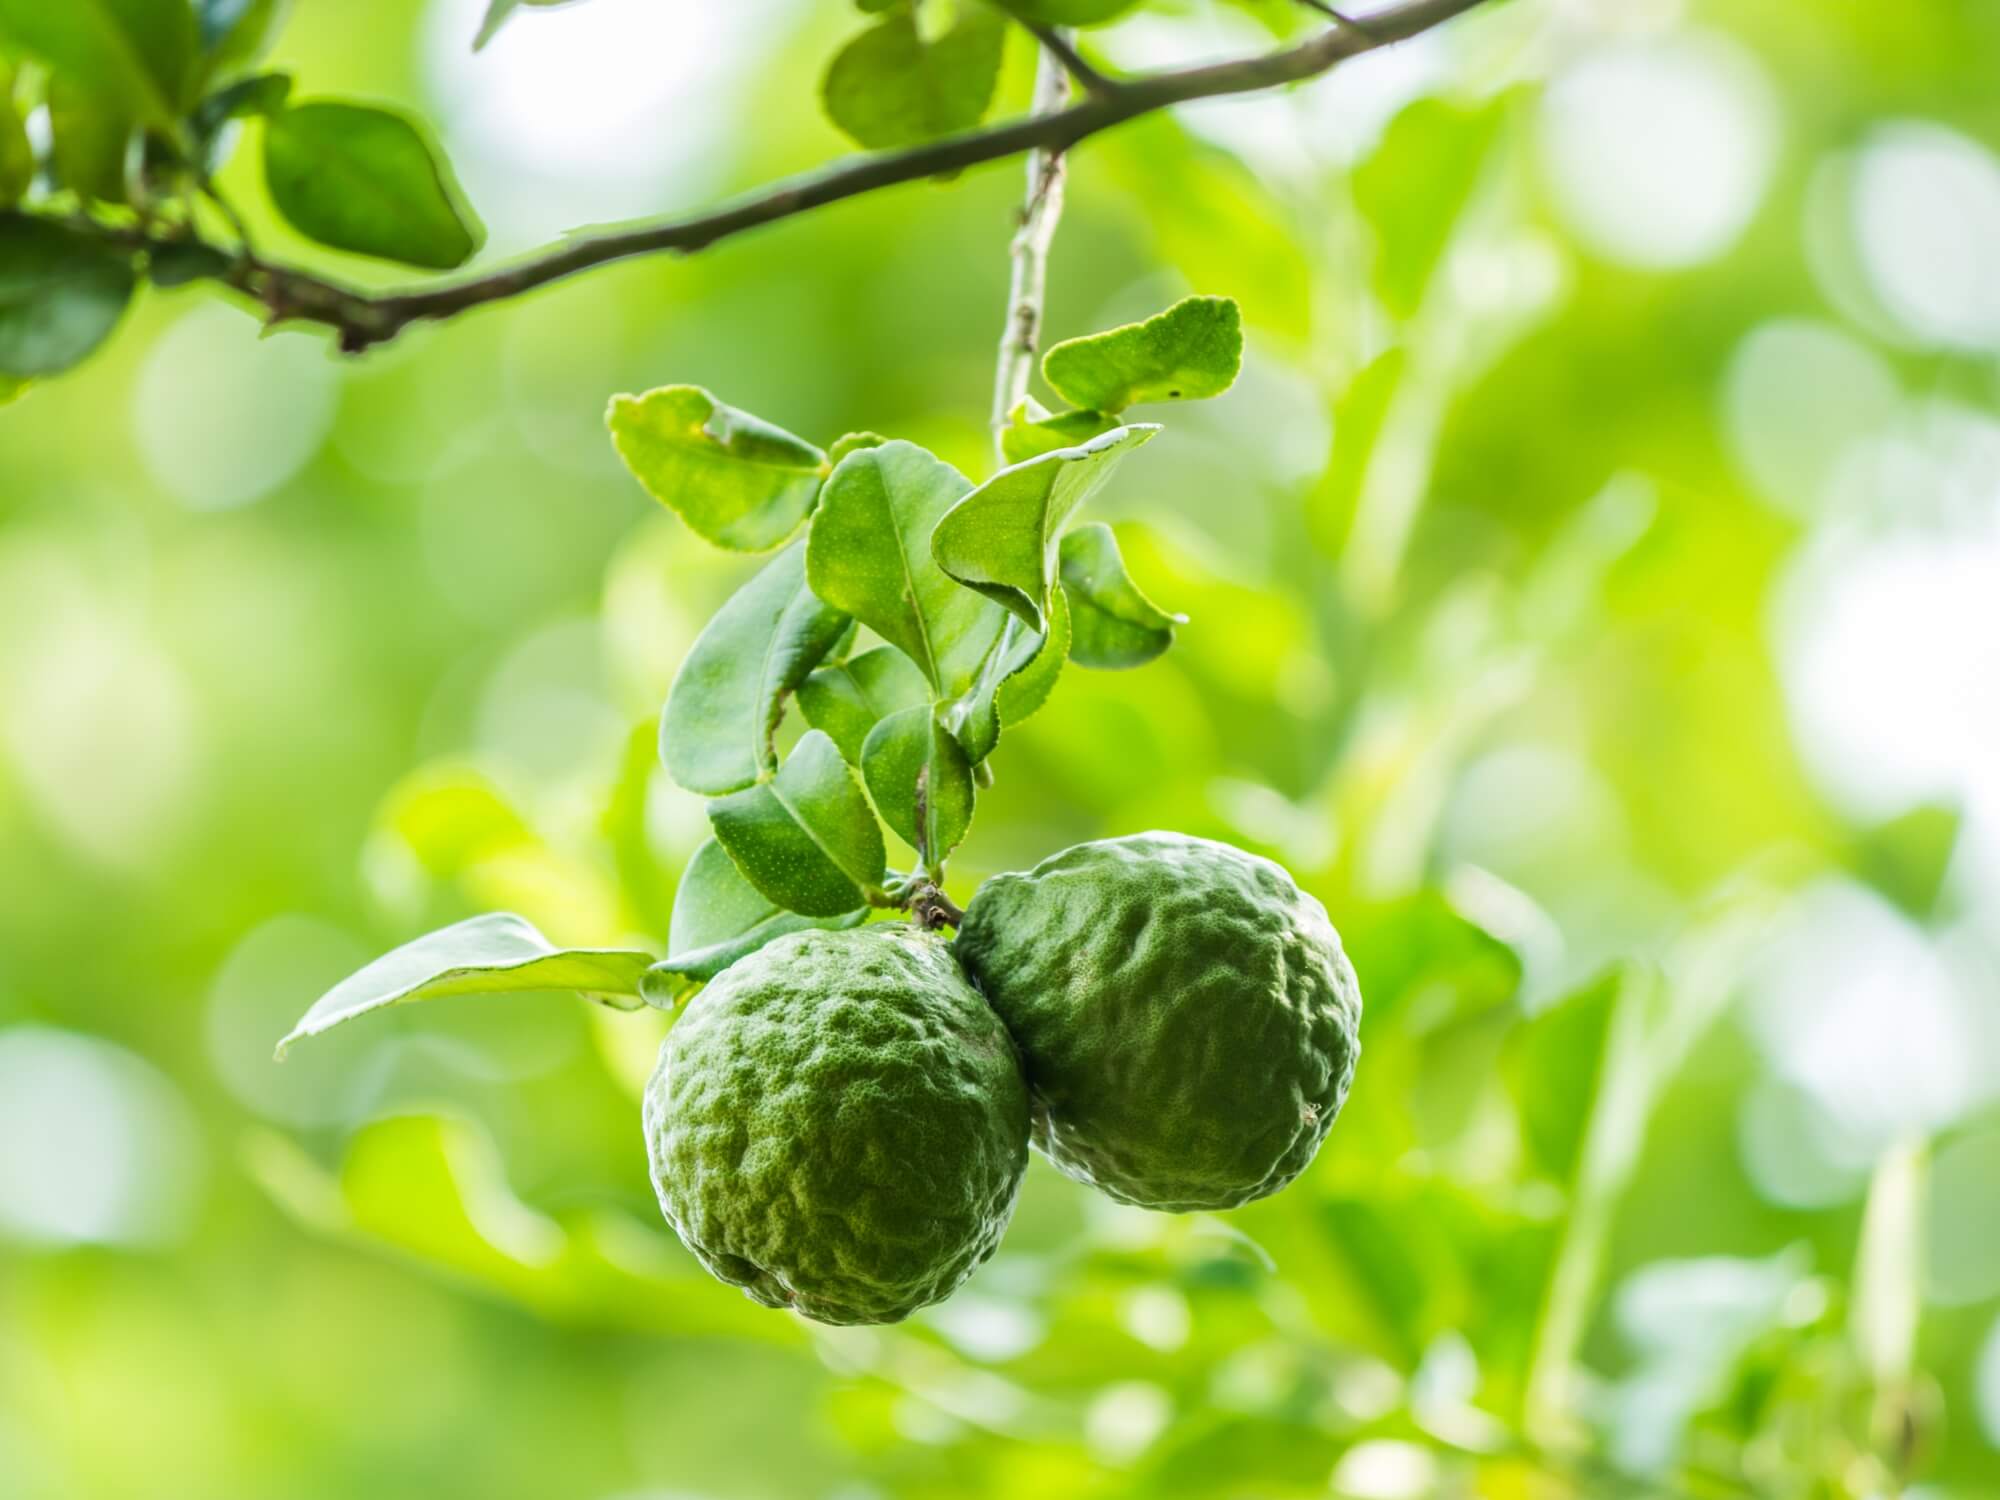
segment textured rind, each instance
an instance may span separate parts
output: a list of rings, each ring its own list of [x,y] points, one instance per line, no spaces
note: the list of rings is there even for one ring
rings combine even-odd
[[[696,999],[669,1034],[645,1097],[644,1120],[652,1177],[665,1217],[708,1270],[761,1303],[835,1324],[894,1322],[951,1294],[995,1249],[1013,1210],[1027,1156],[1028,1099],[1014,1048],[998,1019],[966,982],[942,939],[902,924],[878,924],[845,931],[806,931],[780,938],[726,970]]]
[[[1162,832],[1078,845],[1021,874],[995,876],[976,893],[954,951],[1020,1046],[1031,1090],[1035,1143],[1060,1170],[1124,1202],[1170,1211],[1231,1208],[1278,1191],[1309,1164],[1346,1098],[1359,1059],[1359,985],[1324,908],[1275,863],[1216,842]]]

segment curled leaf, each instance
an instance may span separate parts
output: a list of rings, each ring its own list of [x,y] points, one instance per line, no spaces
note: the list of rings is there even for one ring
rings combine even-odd
[[[1114,414],[1143,402],[1201,399],[1220,395],[1232,385],[1241,367],[1243,340],[1240,311],[1232,298],[1192,297],[1143,322],[1059,343],[1048,350],[1043,362],[1043,373],[1050,386],[1074,406]]]
[[[1125,456],[1158,433],[1158,425],[1140,424],[1117,429],[1073,448],[1058,449],[1000,472],[960,500],[940,521],[931,536],[931,554],[944,573],[1007,608],[1037,632],[1044,629],[1049,596],[1056,579],[1058,538],[1070,518],[1107,483]]]
[[[1129,578],[1112,528],[1099,522],[1078,527],[1061,538],[1060,561],[1063,590],[1070,604],[1072,627],[1069,655],[1082,666],[1099,669],[1119,669],[1139,666],[1158,657],[1173,643],[1176,627],[1186,623],[1186,615],[1168,614],[1152,603]]]
[[[827,456],[816,447],[771,424],[725,404],[700,387],[675,384],[640,395],[614,396],[607,413],[607,424],[620,457],[649,494],[675,512],[695,532],[719,547],[760,552],[778,546],[802,524],[820,491]]]

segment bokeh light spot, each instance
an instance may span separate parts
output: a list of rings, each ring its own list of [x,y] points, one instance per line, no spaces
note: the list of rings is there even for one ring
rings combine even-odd
[[[160,486],[192,510],[225,510],[255,501],[287,482],[315,453],[331,426],[339,377],[320,338],[288,332],[264,339],[254,318],[221,302],[201,303],[174,323],[150,350],[135,390],[134,428],[145,467]]]
[[[120,1047],[74,1033],[36,1026],[0,1032],[0,1142],[0,1235],[43,1245],[160,1246],[178,1239],[193,1215],[202,1169],[199,1141],[188,1109],[175,1086],[147,1062]]]
[[[1574,233],[1604,257],[1640,268],[1665,269],[1694,265],[1725,251],[1742,233],[1763,195],[1779,153],[1779,115],[1772,88],[1759,64],[1737,45],[1708,33],[1690,32],[1658,41],[1622,41],[1590,53],[1553,80],[1540,108],[1539,150],[1556,208]]]
[[[1984,146],[1951,130],[1924,122],[1902,121],[1879,127],[1853,162],[1849,210],[1859,266],[1884,309],[1905,330],[1922,342],[1950,347],[1987,348],[2000,344],[2000,283],[1991,272],[2000,250],[2000,164]]]

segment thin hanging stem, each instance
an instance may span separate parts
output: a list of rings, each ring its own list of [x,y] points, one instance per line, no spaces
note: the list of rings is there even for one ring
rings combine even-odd
[[[1010,246],[1011,272],[1008,304],[998,355],[991,422],[997,461],[1006,463],[1000,443],[1013,410],[1027,394],[1042,327],[1049,252],[1063,209],[1065,165],[1061,146],[1040,146],[1027,154],[1027,188],[1018,228]],[[1059,49],[1044,45],[1040,50],[1032,113],[1046,117],[1062,112],[1070,99],[1072,70]],[[1067,38],[1057,31],[1056,36],[1067,46]]]

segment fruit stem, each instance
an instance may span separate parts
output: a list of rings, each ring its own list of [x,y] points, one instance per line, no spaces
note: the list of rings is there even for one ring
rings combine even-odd
[[[958,929],[965,921],[965,912],[952,901],[941,887],[928,880],[923,880],[914,887],[911,905],[912,913],[923,930],[932,931],[945,926]]]

